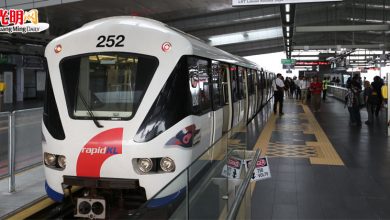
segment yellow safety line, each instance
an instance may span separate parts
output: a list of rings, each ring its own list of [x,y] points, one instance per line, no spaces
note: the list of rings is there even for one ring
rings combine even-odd
[[[307,106],[303,105],[303,108],[306,114],[310,124],[317,139],[317,141],[315,142],[306,142],[306,146],[307,145],[316,147],[317,151],[320,151],[317,157],[310,157],[310,160],[311,164],[334,165],[344,165],[344,164],[340,157],[334,148],[329,139],[310,110]]]
[[[37,203],[19,212],[14,215],[7,218],[9,220],[16,220],[25,219],[34,214],[42,210],[55,203],[54,201],[49,198],[45,198]]]
[[[6,218],[8,220],[16,220],[25,219],[33,215],[42,210],[55,203],[56,202],[49,198],[44,198],[44,199],[12,215]],[[81,187],[72,187],[71,192],[72,193],[73,193],[81,189]],[[66,191],[65,196],[68,196],[68,191]]]

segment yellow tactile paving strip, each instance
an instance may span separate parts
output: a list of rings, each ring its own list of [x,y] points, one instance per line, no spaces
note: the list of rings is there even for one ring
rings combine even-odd
[[[305,120],[308,122],[297,125],[291,124],[286,124],[276,125],[277,116],[272,114],[256,143],[255,148],[260,148],[262,151],[262,156],[277,157],[285,157],[306,158],[310,159],[311,164],[334,165],[344,165],[343,162],[323,130],[308,107],[306,105],[296,104],[302,106],[304,113],[296,113],[286,114],[281,117],[290,118],[295,118]],[[272,132],[277,130],[280,131],[303,131],[304,134],[314,134],[317,140],[318,141],[306,141],[304,145],[289,145],[278,143],[270,143]]]

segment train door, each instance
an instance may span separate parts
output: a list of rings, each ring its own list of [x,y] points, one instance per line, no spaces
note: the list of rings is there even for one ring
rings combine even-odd
[[[239,120],[240,107],[239,90],[238,73],[237,66],[232,65],[231,64],[229,73],[230,77],[231,94],[232,110],[232,125],[230,126],[234,127],[238,124]]]
[[[189,83],[192,99],[192,109],[195,119],[193,120],[197,130],[199,129],[200,134],[200,138],[199,142],[201,147],[195,149],[194,155],[198,155],[205,150],[210,146],[212,142],[213,122],[213,113],[211,107],[211,102],[209,76],[212,73],[209,73],[209,61],[195,57],[187,57],[189,77]]]
[[[222,68],[217,61],[212,61],[210,80],[211,84],[210,83],[210,88],[212,88],[212,99],[213,121],[213,130],[212,143],[214,143],[219,139],[222,137],[223,124],[224,118],[225,120],[223,108],[224,104],[223,96],[221,68]]]
[[[244,77],[246,74],[246,69],[242,68],[243,67],[238,67],[238,77],[239,101],[239,115],[238,122],[240,122],[244,120],[245,116],[245,114],[247,114],[247,105],[246,96],[247,98],[246,89],[246,85]]]
[[[232,95],[231,85],[229,82],[230,77],[229,70],[229,66],[225,64],[220,64],[220,74],[222,82],[223,108],[223,121],[222,130],[223,134],[230,130],[232,126],[233,122],[233,114]]]

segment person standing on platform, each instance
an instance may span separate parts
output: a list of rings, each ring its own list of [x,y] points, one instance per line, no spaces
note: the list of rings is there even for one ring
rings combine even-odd
[[[368,115],[368,119],[369,120],[365,121],[365,124],[369,125],[373,123],[373,119],[376,105],[379,100],[379,96],[370,84],[369,81],[364,81],[364,98],[367,111]]]
[[[375,76],[374,79],[374,80],[371,85],[372,85],[373,89],[379,94],[379,101],[376,105],[375,110],[375,116],[378,116],[382,105],[383,99],[381,92],[381,88],[384,84],[382,80],[379,76]]]
[[[301,91],[301,85],[302,79],[300,78],[293,77],[295,78],[294,85],[295,83],[296,97],[297,100],[301,100],[302,96]]]
[[[302,103],[305,104],[306,104],[307,100],[307,95],[308,93],[309,83],[308,81],[304,76],[301,81],[300,86],[302,97]]]
[[[279,102],[279,114],[281,117],[284,113],[283,112],[283,99],[285,87],[282,76],[279,72],[277,75],[277,77],[273,82],[272,87],[273,85],[274,95],[274,112],[276,115],[277,111],[277,105]]]
[[[322,82],[323,88],[323,101],[327,100],[326,99],[327,92],[328,86],[330,83],[329,77],[324,77],[323,84]]]
[[[361,90],[361,86],[358,82],[356,78],[352,79],[350,83],[347,84],[348,91],[346,97],[346,105],[350,114],[350,125],[355,126],[361,126],[360,106],[359,99],[360,94]]]
[[[321,99],[322,83],[320,82],[318,77],[314,77],[314,81],[310,84],[311,100],[312,105],[314,110],[314,112],[320,111],[321,103]]]

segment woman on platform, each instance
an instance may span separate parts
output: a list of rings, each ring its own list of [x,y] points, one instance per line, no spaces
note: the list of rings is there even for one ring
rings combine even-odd
[[[314,112],[319,112],[320,110],[321,104],[321,100],[322,84],[319,80],[318,77],[314,77],[313,81],[310,85],[310,89],[309,87],[311,94],[311,101]]]

